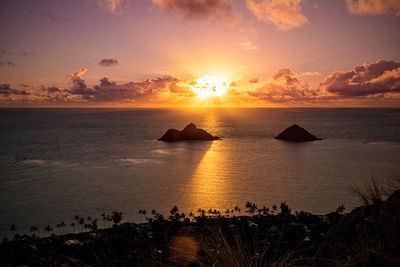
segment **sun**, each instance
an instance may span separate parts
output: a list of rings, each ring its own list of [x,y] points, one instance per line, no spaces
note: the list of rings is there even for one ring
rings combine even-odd
[[[193,92],[196,93],[197,97],[202,99],[214,97],[220,97],[226,93],[229,88],[229,81],[222,75],[216,75],[212,76],[210,75],[206,75],[197,79],[192,87]]]

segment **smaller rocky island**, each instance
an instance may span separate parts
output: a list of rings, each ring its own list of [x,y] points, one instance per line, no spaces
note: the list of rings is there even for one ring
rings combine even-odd
[[[308,131],[301,127],[296,124],[295,124],[290,127],[286,129],[277,136],[274,138],[276,139],[293,142],[304,142],[311,141],[320,140],[322,139],[318,138],[310,133]]]
[[[213,136],[209,133],[202,129],[197,128],[195,124],[191,123],[185,127],[182,131],[176,130],[178,129],[169,129],[162,137],[157,140],[167,142],[189,141],[193,141],[197,140],[204,141],[218,140],[220,138],[216,136]]]

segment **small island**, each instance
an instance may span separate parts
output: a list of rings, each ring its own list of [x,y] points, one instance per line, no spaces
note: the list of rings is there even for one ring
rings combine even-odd
[[[211,135],[211,134],[202,129],[197,128],[195,124],[191,123],[185,127],[182,131],[180,131],[176,129],[169,129],[162,137],[157,140],[167,142],[189,141],[199,140],[202,141],[208,141],[217,140],[220,138],[219,137]]]
[[[292,142],[304,142],[311,141],[320,140],[322,139],[318,138],[310,133],[308,131],[301,127],[296,124],[295,124],[290,127],[286,129],[277,136],[276,135],[275,139],[287,141]]]

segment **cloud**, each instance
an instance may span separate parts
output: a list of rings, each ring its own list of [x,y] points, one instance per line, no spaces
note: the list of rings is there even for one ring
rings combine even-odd
[[[299,74],[302,76],[318,76],[322,74],[319,72],[304,72]]]
[[[99,65],[108,67],[109,66],[114,66],[118,65],[118,60],[111,58],[107,58],[109,59],[102,59],[99,63]]]
[[[251,50],[251,51],[259,49],[258,48],[258,47],[254,45],[251,41],[248,41],[240,43],[240,46],[245,50]]]
[[[369,14],[373,15],[384,14],[394,14],[400,16],[400,0],[346,0],[348,9],[351,14],[361,15],[365,15]]]
[[[67,76],[68,77],[69,77],[73,80],[77,79],[81,79],[81,77],[85,72],[86,74],[87,68],[84,67],[75,72]]]
[[[8,50],[2,49],[0,49],[0,54],[5,55],[10,54],[8,55],[12,55],[15,53],[13,52]]]
[[[76,72],[68,76],[71,80],[72,84],[71,88],[66,90],[73,95],[79,95],[82,100],[93,102],[111,102],[132,101],[137,102],[142,100],[146,101],[152,98],[158,98],[161,96],[168,98],[172,94],[179,97],[180,96],[187,97],[194,96],[194,94],[189,87],[184,85],[181,80],[170,76],[165,76],[155,79],[149,79],[139,82],[131,82],[119,84],[113,81],[110,81],[109,78],[105,77],[101,79],[99,84],[92,87],[88,87],[82,77],[82,75],[86,72],[86,68],[82,68]],[[57,90],[49,88],[48,93],[57,92]]]
[[[308,19],[301,12],[301,8],[300,4],[303,0],[247,0],[247,6],[250,11],[256,16],[258,20],[269,23],[273,23],[278,29],[282,30],[286,30],[299,27],[304,24],[308,23]]]
[[[288,68],[280,68],[265,85],[259,88],[255,91],[247,91],[248,95],[262,100],[275,103],[279,103],[301,101],[307,101],[314,100],[318,95],[318,91],[310,89],[309,85],[302,79],[301,80],[300,75],[294,72]]]
[[[4,95],[8,96],[13,95],[29,95],[29,93],[24,90],[20,90],[12,89],[9,84],[3,83],[5,84],[0,84],[0,95]]]
[[[42,87],[43,90],[47,91],[47,92],[49,95],[55,93],[61,92],[62,90],[60,88],[56,87],[52,86],[54,87],[50,87],[46,88],[43,86]]]
[[[14,62],[7,60],[0,60],[0,66],[9,66],[16,67],[16,64]]]
[[[70,17],[66,16],[64,16],[56,15],[56,14],[52,12],[48,12],[40,15],[42,17],[53,21],[65,23],[70,21],[71,20]]]
[[[360,66],[355,66],[354,70],[346,71],[337,71],[328,76],[321,84],[321,89],[334,95],[345,97],[370,96],[371,95],[400,92],[400,64],[393,61],[381,60],[371,64],[364,64]]]
[[[198,19],[198,20],[211,18],[218,19],[226,20],[230,23],[235,23],[236,17],[232,10],[232,1],[230,0],[168,0],[152,0],[154,4],[160,7],[164,12],[181,18],[188,19]]]
[[[117,14],[121,13],[123,7],[129,3],[129,0],[97,0],[97,4],[103,9],[113,14]]]
[[[34,54],[33,53],[22,50],[21,53],[21,55],[26,56],[34,56]]]

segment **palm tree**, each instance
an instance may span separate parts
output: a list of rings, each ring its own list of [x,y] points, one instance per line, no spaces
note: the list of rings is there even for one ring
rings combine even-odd
[[[107,216],[103,213],[101,215],[103,222],[103,228],[107,227],[105,225],[105,224],[107,220]]]
[[[254,217],[254,214],[258,209],[256,204],[255,203],[247,202],[246,204],[246,208],[247,208],[249,209],[245,211],[248,213],[251,213]]]
[[[143,215],[145,221],[145,218],[146,220],[145,216],[147,213],[145,209],[141,210],[140,209],[138,213],[142,215]],[[154,214],[156,213],[154,209],[152,210],[152,214]],[[153,212],[154,210],[154,213]]]
[[[32,227],[31,225],[30,232],[33,232],[33,236],[32,234],[33,238],[35,236],[35,232],[39,230],[39,228],[35,225],[33,225]]]
[[[280,206],[281,212],[282,215],[286,215],[290,214],[291,210],[285,202],[281,202]]]
[[[13,236],[15,236],[16,229],[17,229],[15,224],[11,224],[10,229],[11,232],[13,232]]]
[[[204,209],[199,208],[197,211],[197,213],[200,213],[202,217],[204,217],[206,212],[205,211]]]
[[[112,221],[115,222],[113,223],[117,225],[121,222],[122,218],[122,212],[113,211],[112,216]]]
[[[97,218],[93,220],[90,226],[90,229],[94,231],[97,231],[98,227],[97,222]]]
[[[49,226],[51,225],[47,225],[45,228],[45,231],[49,233],[54,230]]]
[[[277,209],[277,206],[274,204],[273,203],[272,210],[272,212],[274,215]]]
[[[76,215],[74,216],[74,220],[77,222],[75,223],[78,229],[78,233],[79,231],[79,226],[80,216]]]
[[[70,225],[73,229],[73,232],[76,232],[74,230],[75,224],[73,221]]]
[[[59,233],[61,236],[61,225],[62,224],[58,223],[57,222],[56,227],[59,228]]]
[[[179,214],[178,212],[179,210],[177,206],[174,206],[170,211],[171,216],[170,214],[169,218],[171,221],[175,220],[179,220]]]
[[[267,215],[269,212],[269,208],[265,207],[267,206],[262,206],[264,207],[261,209],[261,211],[263,215]]]
[[[61,221],[60,225],[62,229],[62,233],[64,233],[64,229],[66,225],[65,225],[64,221]]]
[[[236,207],[235,205],[234,210],[236,214],[239,213],[240,215],[240,209],[237,205]]]
[[[81,217],[78,222],[80,226],[81,232],[83,231],[83,226],[85,222],[85,219],[82,217]]]

